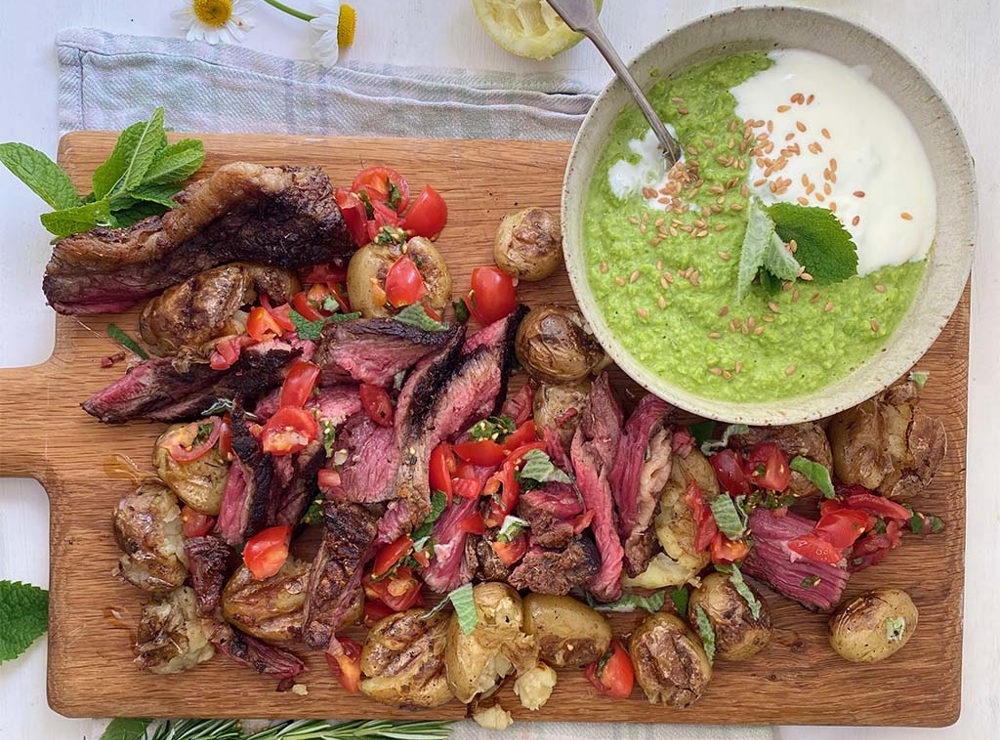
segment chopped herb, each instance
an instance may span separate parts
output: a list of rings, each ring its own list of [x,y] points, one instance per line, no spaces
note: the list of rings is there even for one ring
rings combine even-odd
[[[721,438],[716,440],[712,439],[705,440],[701,443],[700,448],[703,454],[707,455],[711,454],[712,450],[724,448],[728,445],[729,439],[734,435],[741,435],[749,433],[749,427],[745,424],[729,424],[724,428]]]
[[[894,642],[902,640],[906,627],[906,622],[904,617],[890,617],[886,619],[886,637],[889,642]]]
[[[696,446],[700,447],[712,438],[716,426],[716,422],[712,421],[707,421],[691,425],[688,429],[694,440]]]
[[[821,582],[821,578],[817,575],[812,575],[804,578],[799,585],[803,588],[812,588],[817,586]],[[863,560],[861,557],[857,560]]]
[[[620,612],[633,612],[641,608],[651,613],[655,613],[661,610],[665,603],[667,594],[664,588],[648,595],[644,595],[626,592],[616,601],[605,603],[596,601],[588,592],[586,595],[588,604],[593,608],[599,611]]]
[[[148,359],[149,355],[139,346],[137,342],[130,337],[122,330],[113,323],[107,324],[107,333],[109,337],[123,347],[144,360]]]
[[[464,301],[458,300],[452,303],[455,312],[457,321],[462,324],[467,323],[470,317],[469,311]]]
[[[501,525],[496,538],[499,542],[509,543],[515,539],[524,531],[530,527],[529,523],[525,520],[512,515],[506,515]]]
[[[543,483],[554,482],[570,483],[571,481],[567,474],[557,467],[551,460],[547,453],[539,449],[534,449],[527,452],[523,457],[524,465],[516,474],[517,479],[521,484],[523,490],[530,490],[542,487]]]
[[[747,515],[731,496],[723,492],[710,502],[710,506],[718,528],[729,540],[736,540],[742,538],[746,532],[746,525]]]
[[[401,390],[406,376],[406,371],[402,370],[395,374],[393,378],[393,389],[397,391]]]
[[[441,491],[436,489],[431,492],[431,509],[427,516],[421,525],[413,532],[412,537],[416,540],[429,536],[432,531],[433,525],[444,511],[447,505],[447,495]]]
[[[201,416],[210,416],[227,412],[231,413],[234,407],[234,403],[232,399],[224,398],[217,398],[211,405],[201,412]]]
[[[334,296],[328,295],[323,300],[320,307],[325,311],[331,313],[340,313],[341,307]]]
[[[743,577],[739,566],[735,564],[729,565],[717,565],[716,570],[727,574],[731,583],[735,589],[746,602],[750,610],[752,618],[756,620],[759,618],[762,606],[760,602],[749,587]]]
[[[875,525],[873,531],[877,534],[886,534],[887,528],[885,521],[882,517],[877,517]]]
[[[321,418],[319,422],[322,432],[323,445],[325,453],[328,458],[332,458],[334,453],[334,446],[336,439],[336,427],[332,420],[325,418]]]
[[[918,371],[914,370],[909,373],[908,380],[914,383],[919,389],[923,389],[928,379],[930,372],[928,371]]]
[[[425,620],[442,610],[447,603],[451,603],[458,617],[460,627],[463,633],[470,634],[475,628],[478,622],[478,613],[475,603],[472,584],[468,583],[452,591],[434,607],[422,616]]]
[[[685,616],[687,612],[690,595],[690,592],[687,587],[681,586],[670,590],[669,595],[675,609],[680,615]]]
[[[398,322],[416,327],[424,331],[431,332],[439,332],[447,330],[447,326],[429,316],[424,308],[421,304],[417,303],[407,306],[394,317]]]
[[[513,419],[508,416],[503,415],[501,416],[492,416],[476,423],[469,431],[470,437],[474,440],[479,441],[489,439],[499,443],[503,441],[508,436],[516,431],[516,425]]]
[[[737,290],[736,301],[741,303],[749,292],[753,281],[764,263],[764,254],[772,238],[776,236],[774,229],[774,222],[756,198],[751,198],[747,214],[747,225],[740,251],[740,258],[738,268]]]
[[[911,517],[909,521],[909,528],[915,534],[938,533],[944,530],[945,526],[943,520],[936,516],[915,511],[911,509]]]
[[[710,663],[714,663],[715,647],[715,634],[711,623],[702,607],[699,605],[695,607],[695,619],[697,631],[702,641],[707,656]]]
[[[405,243],[407,238],[407,232],[400,227],[394,226],[384,225],[378,231],[373,241],[377,244],[386,246],[401,245]]]
[[[795,241],[797,246],[794,257],[812,277],[815,284],[823,285],[843,281],[857,274],[857,248],[851,236],[834,213],[827,209],[818,207],[806,207],[790,203],[778,202],[768,207],[767,211],[774,224],[775,231],[783,243]]]
[[[324,499],[321,497],[311,500],[308,508],[301,518],[302,524],[317,524],[323,521],[323,506]]]
[[[790,465],[791,470],[796,471],[802,474],[820,490],[825,498],[830,499],[835,498],[835,491],[832,482],[829,469],[825,466],[819,463],[802,456],[797,456],[791,460]]]
[[[368,194],[366,190],[362,189],[356,193],[364,205],[367,219],[370,220],[374,218],[374,209]]]
[[[323,328],[328,323],[351,320],[359,318],[362,315],[358,312],[346,314],[334,314],[328,317],[314,321],[310,321],[293,309],[289,311],[289,316],[295,327],[296,332],[300,339],[314,341],[321,338]]]
[[[387,180],[388,186],[388,202],[392,209],[398,212],[400,204],[402,199],[402,195],[398,187],[391,180]]]

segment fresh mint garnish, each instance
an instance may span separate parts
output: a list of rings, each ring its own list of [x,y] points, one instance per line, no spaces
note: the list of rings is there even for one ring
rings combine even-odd
[[[406,306],[401,312],[395,315],[395,320],[401,323],[414,326],[424,331],[431,332],[436,332],[445,331],[448,327],[440,322],[430,317],[422,305],[417,303]]]
[[[791,470],[796,471],[802,474],[820,490],[825,498],[830,499],[835,498],[835,491],[831,480],[830,471],[823,465],[802,456],[797,456],[790,461],[789,466]]]
[[[768,214],[773,220],[776,233],[784,243],[796,242],[795,258],[805,269],[816,284],[828,284],[838,282],[857,275],[857,248],[850,235],[834,213],[824,208],[803,206],[782,202],[771,205],[768,209]]]
[[[715,649],[716,649],[714,629],[703,608],[699,605],[695,607],[695,625],[698,633],[702,641],[709,663],[714,663]]]
[[[25,144],[9,142],[0,144],[0,160],[8,169],[52,208],[57,210],[75,207],[81,203],[78,194],[67,174],[44,153]]]
[[[727,574],[734,588],[746,602],[750,610],[753,619],[758,619],[761,611],[762,605],[751,590],[745,581],[738,565],[734,563],[730,565],[718,565],[714,568],[720,572]]]
[[[32,585],[6,580],[0,580],[0,657],[0,663],[18,657],[39,637],[46,631],[48,624],[48,592]]]
[[[570,483],[571,481],[567,474],[557,467],[551,460],[547,453],[539,449],[534,449],[527,452],[523,458],[524,464],[516,476],[524,491],[542,487],[546,482],[555,482]]]
[[[107,324],[107,333],[109,337],[120,345],[140,358],[144,360],[148,359],[148,355],[137,342],[127,335],[126,333],[113,323]]]
[[[747,514],[743,510],[741,505],[745,497],[739,496],[736,501],[726,493],[722,493],[710,502],[710,506],[719,531],[731,540],[741,539],[746,533]]]
[[[358,312],[347,314],[340,314],[338,313],[322,319],[310,321],[293,309],[289,311],[290,319],[295,327],[296,332],[300,339],[316,341],[321,338],[322,331],[326,324],[357,319],[362,315]]]
[[[667,593],[664,588],[647,595],[625,592],[618,600],[606,603],[596,601],[588,592],[586,595],[588,604],[597,611],[622,612],[627,613],[636,611],[638,609],[643,609],[650,613],[659,612],[665,604]]]

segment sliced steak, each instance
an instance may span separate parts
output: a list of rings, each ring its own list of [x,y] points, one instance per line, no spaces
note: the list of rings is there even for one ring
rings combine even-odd
[[[138,301],[221,263],[242,261],[288,268],[310,265],[347,256],[354,247],[328,178],[319,168],[270,167],[238,161],[221,167],[209,177],[193,184],[173,198],[179,204],[163,215],[151,217],[125,229],[98,228],[62,239],[55,246],[42,283],[48,303],[58,312],[69,314],[122,312]]]
[[[512,418],[516,426],[519,426],[532,417],[533,409],[534,389],[530,383],[525,382],[521,389],[512,395],[508,395],[502,408],[501,413]]]
[[[232,446],[236,456],[231,464],[216,526],[217,530],[228,544],[234,546],[242,544],[266,524],[273,472],[272,456],[262,451],[256,439],[251,435],[241,402],[237,399],[232,414]]]
[[[444,593],[471,581],[475,571],[476,563],[473,550],[473,559],[467,558],[467,544],[470,534],[461,530],[459,525],[476,511],[479,503],[478,499],[457,499],[439,518],[434,524],[431,537],[434,555],[430,565],[422,571],[423,580],[432,591]]]
[[[266,643],[227,625],[222,625],[213,636],[212,640],[216,647],[237,662],[247,666],[259,673],[284,679],[294,677],[306,670],[304,663],[290,651]]]
[[[472,536],[469,541],[474,545],[477,566],[476,571],[476,578],[481,581],[488,581],[507,582],[512,568],[501,560],[492,546],[492,542],[482,536]]]
[[[575,536],[579,519],[584,510],[581,498],[571,484],[552,482],[539,489],[525,492],[520,497],[518,503],[518,515],[530,523],[532,541],[544,547],[553,548],[565,547]]]
[[[327,458],[321,438],[311,442],[300,452],[285,457],[291,470],[291,474],[280,477],[276,475],[272,481],[267,508],[266,526],[274,526],[288,524],[297,525],[311,502],[318,494],[317,474]]]
[[[216,536],[203,536],[185,539],[184,547],[198,610],[203,615],[213,615],[219,607],[223,590],[230,572],[230,563],[235,552],[224,542]]]
[[[351,417],[338,433],[336,444],[337,450],[347,450],[347,460],[339,468],[340,484],[322,490],[327,499],[341,502],[374,503],[388,500],[396,496],[395,481],[398,463],[394,428],[378,425],[363,411]]]
[[[578,537],[563,549],[559,550],[543,548],[533,544],[521,561],[510,574],[507,583],[520,590],[526,589],[536,593],[566,595],[572,589],[590,582],[600,569],[600,556],[593,542],[585,537]]]
[[[338,384],[330,386],[320,386],[317,392],[307,400],[304,408],[338,427],[349,418],[361,410],[361,403],[358,386],[354,384]],[[259,421],[263,423],[279,409],[281,387],[277,387],[259,400],[253,410]]]
[[[361,581],[363,568],[373,552],[372,544],[378,527],[378,514],[370,508],[359,504],[327,501],[324,505],[324,538],[311,567],[308,588],[308,593],[303,615],[303,639],[311,648],[326,649],[337,631],[342,627],[345,616],[356,598]]]

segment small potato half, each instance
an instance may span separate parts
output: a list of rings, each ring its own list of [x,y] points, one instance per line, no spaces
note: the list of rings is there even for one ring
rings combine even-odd
[[[279,643],[298,639],[301,635],[303,608],[306,600],[310,563],[290,556],[276,574],[262,580],[257,580],[246,566],[241,564],[225,586],[221,602],[223,616],[229,623],[246,633],[268,642]]]
[[[635,677],[650,703],[685,709],[695,702],[704,692],[711,678],[712,668],[700,640],[681,619],[672,614],[661,612],[648,616],[633,633],[629,643],[629,651],[635,671]]]
[[[561,263],[562,255],[562,243],[561,228],[558,218],[542,208],[527,208],[504,217],[497,231],[493,251],[494,261],[502,271],[514,277],[528,281],[540,281],[552,275]]]
[[[598,368],[605,359],[604,351],[593,335],[583,316],[576,307],[550,304],[533,308],[519,325],[515,340],[515,351],[518,359],[532,378],[539,381],[558,384],[581,381]]]
[[[722,660],[738,661],[750,658],[767,645],[772,635],[771,618],[765,601],[747,584],[760,606],[756,619],[746,599],[738,592],[727,574],[715,572],[704,577],[699,586],[691,595],[688,608],[688,622],[695,624],[697,607],[702,608],[715,634],[715,657]]]
[[[153,464],[159,477],[182,501],[198,511],[214,516],[219,514],[222,498],[226,485],[230,466],[219,449],[218,442],[213,448],[197,459],[185,462],[174,459],[169,448],[178,444],[190,445],[201,429],[207,426],[213,419],[197,422],[173,424],[157,439],[153,452]]]
[[[439,706],[453,699],[445,677],[444,656],[448,630],[448,615],[440,613],[424,618],[425,609],[415,609],[391,615],[375,624],[368,633],[362,650],[360,666],[365,676],[360,685],[361,692],[378,702],[392,706],[425,708]]]
[[[611,627],[602,615],[590,607],[568,596],[530,593],[523,598],[524,629],[527,634],[534,636],[538,646],[540,659],[555,667],[580,667],[599,660],[607,651],[612,639]]]
[[[831,646],[842,657],[852,662],[870,663],[884,660],[899,651],[908,641],[915,631],[918,620],[918,610],[906,591],[894,588],[878,588],[863,594],[840,607],[831,618],[828,627]]]
[[[348,265],[347,286],[352,307],[366,318],[391,316],[399,311],[387,303],[385,292],[386,278],[391,267],[405,253],[413,261],[422,277],[427,291],[425,301],[440,314],[451,303],[452,279],[445,260],[430,240],[422,237],[413,237],[403,245],[370,243],[355,252]]]

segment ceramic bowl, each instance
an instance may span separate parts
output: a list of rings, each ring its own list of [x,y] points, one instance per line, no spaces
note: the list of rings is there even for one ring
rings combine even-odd
[[[836,17],[806,9],[782,7],[749,8],[741,8],[705,17],[670,33],[644,50],[630,66],[634,75],[643,84],[650,87],[657,79],[715,57],[749,51],[796,47],[823,53],[850,66],[865,65],[871,70],[871,81],[893,99],[915,126],[935,174],[937,197],[937,231],[922,283],[908,312],[881,350],[854,371],[811,394],[768,402],[732,402],[691,393],[646,369],[625,350],[609,328],[589,288],[584,256],[583,217],[588,184],[617,116],[627,106],[634,105],[623,84],[614,79],[597,98],[575,139],[565,175],[562,199],[564,257],[576,297],[596,336],[618,366],[646,389],[681,408],[707,418],[758,425],[790,424],[828,416],[871,397],[910,369],[929,348],[948,321],[964,290],[971,267],[975,231],[976,203],[973,163],[955,118],[935,88],[913,64],[885,40],[867,30]]]

